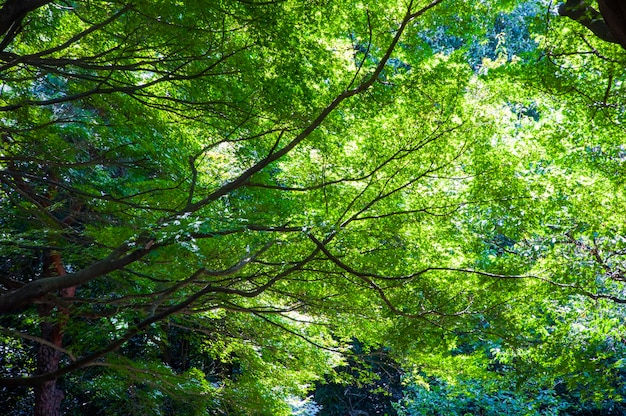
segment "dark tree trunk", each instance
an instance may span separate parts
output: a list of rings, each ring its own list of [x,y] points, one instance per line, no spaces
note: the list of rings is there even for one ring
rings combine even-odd
[[[590,6],[585,0],[568,0],[564,3],[561,3],[558,9],[560,15],[569,17],[592,31],[594,35],[605,41],[619,44],[626,49],[626,0],[598,0],[599,12]]]
[[[616,40],[626,49],[626,1],[622,0],[598,0],[599,9],[611,32]]]
[[[558,11],[560,15],[569,17],[592,31],[594,35],[605,41],[613,43],[618,43],[615,37],[606,22],[603,18],[602,14],[593,8],[583,0],[569,0],[565,3],[560,4]]]
[[[35,416],[61,416],[60,407],[64,394],[56,385],[56,380],[52,380],[43,383],[35,388]],[[61,356],[60,351],[48,345],[40,344],[37,353],[37,373],[45,373],[55,371],[58,367]],[[62,336],[59,325],[55,323],[43,322],[41,325],[41,337],[45,340],[50,342],[57,347],[61,347],[62,343]],[[40,316],[44,317],[50,317],[53,308],[48,305],[42,305],[39,309]]]
[[[20,29],[21,22],[28,13],[53,1],[51,0],[7,0],[0,10],[0,36],[4,36],[0,42],[0,51],[3,51],[6,47],[13,39]]]
[[[64,322],[68,311],[60,310],[56,320],[52,317],[55,308],[47,304],[41,304],[38,311],[44,321],[41,325],[41,338],[47,341],[51,344],[40,344],[37,353],[37,374],[43,374],[57,370],[62,355]],[[57,379],[44,382],[34,389],[35,397],[35,403],[34,416],[61,416],[61,403],[64,397],[63,391],[57,387]],[[66,274],[62,263],[60,254],[56,252],[49,252],[44,259],[45,276],[61,276]],[[61,297],[73,297],[75,293],[75,288],[67,288],[60,293]],[[48,322],[45,318],[53,318]]]

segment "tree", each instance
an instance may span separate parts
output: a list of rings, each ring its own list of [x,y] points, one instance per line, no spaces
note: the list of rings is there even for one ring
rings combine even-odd
[[[72,375],[98,365],[128,376],[130,366],[140,373],[184,378],[180,386],[197,379],[197,372],[185,373],[152,362],[149,354],[130,354],[127,346],[138,340],[166,348],[171,332],[159,328],[163,323],[206,333],[213,359],[247,369],[236,381],[249,406],[265,407],[250,396],[260,389],[259,377],[280,378],[296,392],[305,380],[319,377],[337,349],[360,327],[365,341],[377,343],[386,324],[377,317],[379,308],[429,321],[430,317],[457,314],[456,294],[442,294],[434,281],[427,309],[413,310],[412,302],[402,302],[398,283],[441,271],[404,242],[406,218],[431,224],[434,232],[447,226],[437,218],[465,202],[460,192],[449,192],[442,184],[460,168],[464,150],[472,144],[459,132],[466,128],[452,114],[460,84],[452,83],[443,95],[434,74],[443,69],[461,82],[472,74],[463,67],[434,59],[430,71],[409,74],[406,69],[416,60],[397,48],[416,22],[441,1],[354,9],[347,3],[311,9],[289,2],[258,4],[236,2],[228,6],[201,1],[169,4],[101,2],[59,7],[49,2],[3,4],[7,19],[2,56],[3,87],[2,180],[4,274],[0,299],[4,339],[9,345],[3,388],[35,387],[35,414],[58,414],[63,396],[57,382],[72,384]],[[413,253],[403,268],[387,260],[389,248]],[[221,378],[218,387],[206,384],[204,392],[219,401],[227,379]],[[400,198],[423,187],[428,197]],[[426,113],[406,112],[406,105],[430,109]],[[410,87],[434,81],[422,91],[410,91]],[[10,373],[19,362],[25,372]],[[259,395],[258,400],[273,404],[273,399]],[[284,362],[288,372],[272,363]],[[405,91],[401,101],[393,91]],[[157,359],[169,365],[162,352]]]
[[[622,414],[624,387],[622,364],[624,334],[619,324],[623,313],[624,289],[622,279],[623,259],[623,126],[623,51],[591,36],[565,19],[553,19],[550,30],[538,39],[545,58],[535,60],[533,71],[521,71],[512,66],[490,64],[489,72],[500,71],[499,76],[488,80],[495,94],[481,97],[483,101],[498,100],[510,110],[509,129],[503,129],[497,145],[516,150],[518,163],[512,169],[528,180],[532,203],[512,203],[473,207],[467,213],[466,221],[475,224],[465,238],[475,238],[477,268],[498,275],[521,275],[550,284],[535,286],[535,292],[516,292],[506,304],[482,317],[467,332],[460,332],[453,357],[441,358],[447,365],[420,365],[400,407],[403,414],[502,414],[506,411],[515,414]],[[446,369],[456,367],[455,361],[467,366],[466,375],[450,375]]]
[[[346,366],[333,369],[342,377],[338,383],[328,380],[318,383],[315,390],[314,398],[320,409],[316,414],[320,416],[349,415],[366,415],[373,414],[396,415],[393,404],[401,398],[402,388],[401,378],[402,372],[397,363],[393,362],[383,348],[376,351],[365,351],[356,339],[352,347],[359,360],[349,360]]]
[[[103,406],[111,413],[173,413],[193,396],[187,414],[287,414],[286,398],[303,393],[341,360],[355,337],[372,349],[384,346],[389,353],[413,352],[405,361],[424,359],[431,351],[452,351],[460,336],[476,332],[474,316],[490,316],[501,325],[533,302],[521,300],[512,312],[505,305],[532,292],[548,296],[548,288],[596,296],[595,288],[543,275],[533,279],[528,273],[551,256],[483,256],[483,249],[520,251],[546,224],[540,219],[558,217],[558,202],[531,199],[541,185],[562,185],[563,176],[529,172],[525,162],[563,155],[555,141],[532,143],[531,132],[556,137],[554,109],[590,117],[581,95],[595,99],[615,62],[604,61],[590,74],[555,70],[554,61],[573,59],[565,49],[582,42],[550,32],[536,31],[550,57],[535,67],[539,53],[528,29],[505,23],[499,32],[477,17],[512,8],[507,2],[378,2],[362,6],[346,1],[305,5],[300,2],[149,2],[93,1],[86,4],[6,1],[2,4],[0,180],[2,275],[0,301],[4,396],[33,387],[36,415],[74,411],[89,388],[100,392],[89,407]],[[536,93],[544,79],[552,90],[579,88],[558,106],[550,93]],[[610,88],[600,91],[607,107],[620,75],[610,74]],[[111,398],[125,393],[134,398],[127,409]],[[502,93],[520,85],[529,87],[514,97]],[[523,34],[523,42],[506,39],[515,30]],[[518,14],[537,22],[532,8]],[[478,44],[481,36],[489,36],[488,48]],[[514,142],[525,143],[521,155]],[[570,128],[582,128],[573,118]]]

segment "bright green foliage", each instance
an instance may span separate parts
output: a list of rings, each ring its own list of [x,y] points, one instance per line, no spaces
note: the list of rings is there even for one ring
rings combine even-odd
[[[593,39],[586,39],[602,50],[600,54],[585,53],[591,45],[570,35],[575,25],[557,19],[547,36],[536,37],[548,58],[533,62],[533,68],[518,64],[498,65],[479,80],[480,102],[500,125],[491,142],[506,156],[506,163],[495,167],[499,174],[488,177],[489,184],[508,183],[506,190],[512,199],[496,201],[488,206],[467,207],[465,220],[459,224],[459,232],[475,242],[474,267],[497,274],[527,276],[512,282],[490,282],[492,290],[509,293],[510,299],[485,313],[470,328],[457,331],[455,360],[473,357],[471,369],[458,379],[447,376],[440,362],[422,367],[426,375],[435,375],[428,388],[415,383],[401,407],[409,414],[504,414],[504,407],[511,414],[621,414],[624,386],[622,366],[624,333],[619,322],[623,321],[623,193],[621,182],[623,131],[619,120],[622,114],[623,51]],[[480,186],[473,191],[485,198],[493,194],[494,186]]]
[[[1,386],[17,390],[54,379],[66,390],[65,413],[140,414],[289,414],[288,398],[305,396],[316,381],[342,377],[331,369],[344,363],[354,339],[371,349],[383,346],[409,369],[414,364],[437,378],[437,397],[484,392],[493,413],[505,405],[528,409],[526,398],[544,391],[534,410],[553,405],[557,382],[587,394],[579,400],[620,399],[622,347],[623,332],[620,327],[624,264],[623,155],[622,141],[624,54],[617,47],[570,36],[576,24],[556,19],[546,26],[544,3],[474,1],[268,2],[198,1],[49,3],[33,9],[0,54],[0,254],[0,335],[3,345]],[[57,368],[37,369],[38,346],[56,345],[61,360]],[[506,394],[491,395],[500,385],[488,367],[495,363],[516,369],[504,373]],[[526,374],[538,387],[509,395]],[[14,414],[33,400],[22,391]],[[45,327],[63,335],[63,342],[45,333]],[[598,53],[578,53],[578,48],[592,48]],[[597,386],[587,393],[580,385]]]
[[[567,403],[557,398],[553,390],[533,389],[520,389],[515,386],[509,386],[505,384],[509,380],[505,380],[501,384],[492,382],[462,381],[454,385],[449,385],[444,382],[436,381],[427,388],[419,385],[413,385],[406,390],[406,397],[399,406],[399,415],[403,416],[414,415],[437,416],[441,415],[460,416],[479,414],[487,416],[508,415],[524,415],[528,416],[570,414],[561,412],[567,409]]]

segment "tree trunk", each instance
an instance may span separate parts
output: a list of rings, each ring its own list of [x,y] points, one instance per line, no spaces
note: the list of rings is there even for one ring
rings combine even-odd
[[[19,30],[19,26],[26,15],[30,12],[53,1],[51,0],[7,0],[2,6],[0,10],[0,36],[5,36],[0,42],[0,51],[3,51],[6,47],[13,39]]]
[[[61,416],[60,407],[64,394],[56,385],[56,380],[52,380],[43,383],[35,388],[35,416]],[[48,345],[40,344],[37,353],[37,373],[46,373],[58,369],[58,365],[61,357],[60,351]],[[41,337],[57,346],[61,347],[62,341],[62,335],[58,324],[47,322],[41,323]],[[53,308],[48,305],[42,305],[39,309],[39,315],[45,318],[50,316]]]
[[[41,326],[41,338],[47,341],[52,345],[40,344],[37,353],[37,374],[52,372],[58,369],[62,353],[60,349],[63,345],[63,332],[64,322],[67,316],[67,311],[60,310],[56,323],[53,317],[54,307],[47,304],[41,304],[38,310],[40,316],[45,319]],[[57,387],[57,379],[41,383],[34,389],[35,397],[35,403],[34,416],[61,416],[61,403],[64,397],[63,391]],[[62,263],[60,253],[52,251],[44,256],[44,273],[45,277],[56,276],[61,276],[66,273]],[[75,286],[61,291],[61,297],[73,297],[75,293]],[[53,318],[48,322],[45,318]]]
[[[618,41],[613,34],[602,15],[602,14],[589,5],[585,0],[567,0],[567,2],[559,5],[558,11],[561,16],[566,16],[568,17],[589,29],[595,36],[605,41],[613,43],[618,43]]]
[[[599,9],[613,35],[620,44],[626,49],[626,5],[623,0],[598,0]]]

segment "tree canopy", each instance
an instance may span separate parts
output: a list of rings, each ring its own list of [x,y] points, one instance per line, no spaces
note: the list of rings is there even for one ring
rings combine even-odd
[[[500,411],[502,403],[519,414],[571,414],[573,406],[617,406],[624,391],[624,285],[626,269],[624,109],[625,57],[616,20],[606,16],[613,2],[567,2],[559,8],[542,1],[430,0],[360,2],[348,1],[111,1],[67,2],[5,0],[0,7],[0,307],[0,395],[14,415],[103,414],[290,415],[295,397],[303,398],[324,384],[350,382],[396,398],[399,374],[410,387],[394,408],[406,414],[440,414],[426,405],[443,399],[458,412]],[[450,397],[482,397],[468,405]]]

